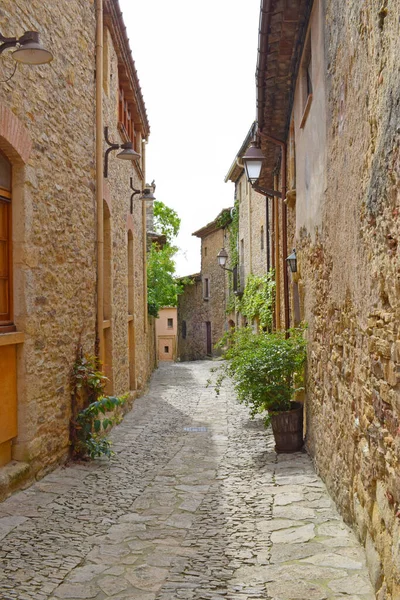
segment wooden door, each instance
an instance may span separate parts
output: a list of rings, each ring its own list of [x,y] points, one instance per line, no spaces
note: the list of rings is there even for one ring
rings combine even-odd
[[[212,337],[211,326],[211,322],[206,322],[206,345],[207,351],[206,349],[207,355],[211,356],[212,354]]]

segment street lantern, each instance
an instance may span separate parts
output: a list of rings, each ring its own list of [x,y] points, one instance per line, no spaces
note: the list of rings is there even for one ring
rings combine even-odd
[[[224,269],[225,269],[226,264],[228,257],[228,255],[224,247],[219,252],[217,256],[219,266]]]
[[[15,60],[24,64],[37,65],[45,64],[51,62],[53,59],[53,55],[40,44],[38,32],[33,31],[31,32],[27,32],[17,41],[20,45],[18,49],[14,51],[12,56]]]
[[[9,48],[17,47],[17,48],[12,55],[15,60],[24,64],[37,65],[48,63],[53,59],[53,55],[40,44],[39,37],[39,33],[35,31],[26,31],[20,38],[12,37],[7,38],[0,33],[0,54]]]
[[[145,187],[142,192],[142,194],[139,198],[139,200],[145,200],[152,201],[156,200],[156,197],[154,195],[153,190],[149,187]]]
[[[292,273],[296,273],[297,271],[297,260],[296,251],[294,248],[292,252],[286,259],[286,260]]]
[[[122,150],[121,152],[117,154],[117,158],[119,159],[126,160],[139,160],[140,158],[140,154],[136,152],[133,148],[133,143],[131,142],[127,142],[119,146]]]
[[[253,141],[242,158],[244,165],[247,179],[252,186],[260,177],[262,165],[264,158],[264,156],[261,150],[255,141]]]

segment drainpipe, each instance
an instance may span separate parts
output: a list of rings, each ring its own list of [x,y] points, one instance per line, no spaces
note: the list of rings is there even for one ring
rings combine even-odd
[[[144,311],[143,315],[144,319],[144,333],[147,334],[148,330],[148,314],[147,291],[147,205],[145,199],[142,202],[142,218],[143,240],[143,291],[144,300],[143,298],[144,305],[143,309]],[[142,157],[143,187],[145,186],[146,178],[146,145],[144,142],[142,145]],[[158,352],[158,348],[156,351]]]
[[[269,272],[271,268],[270,246],[270,225],[269,204],[269,198],[267,195],[265,199],[266,203],[266,251],[267,267],[267,271]]]
[[[247,182],[246,181],[247,191],[247,197],[248,203],[247,201],[248,223],[248,229],[249,251],[249,274],[252,274],[252,233],[251,210],[251,197],[252,189],[249,183]]]
[[[275,308],[275,323],[276,329],[281,329],[281,300],[280,291],[281,273],[281,269],[279,251],[280,242],[279,235],[279,211],[278,198],[274,196],[273,200],[274,206],[274,234],[275,268],[276,297]],[[278,178],[275,174],[274,179],[274,189],[277,189],[278,185]]]
[[[96,197],[97,219],[97,328],[98,352],[100,360],[104,363],[103,307],[104,281],[104,262],[103,258],[104,250],[103,209],[103,117],[102,105],[103,65],[103,0],[96,0],[96,111]]]
[[[261,130],[258,130],[258,134],[261,138],[280,146],[281,150],[281,187],[282,209],[282,272],[284,292],[284,315],[285,329],[289,330],[289,288],[287,266],[286,259],[288,254],[287,249],[287,218],[286,191],[286,143],[280,140],[262,132]],[[275,235],[278,236],[278,230],[275,228]],[[280,247],[275,239],[275,246]],[[276,262],[276,269],[279,263],[279,259]],[[278,221],[276,219],[276,225],[278,225]],[[280,256],[278,251],[277,258]]]

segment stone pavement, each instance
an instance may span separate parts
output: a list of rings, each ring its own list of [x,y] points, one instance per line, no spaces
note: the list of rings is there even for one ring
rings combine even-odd
[[[342,521],[306,454],[275,455],[271,434],[265,432],[260,420],[250,421],[246,410],[235,402],[230,389],[224,389],[218,399],[206,384],[212,362],[163,364],[153,377],[150,392],[135,403],[134,409],[112,433],[115,455],[111,461],[103,460],[59,469],[25,491],[14,495],[0,505],[0,600],[112,599],[117,600],[326,600],[331,599],[374,600],[365,565],[365,556],[354,535]]]

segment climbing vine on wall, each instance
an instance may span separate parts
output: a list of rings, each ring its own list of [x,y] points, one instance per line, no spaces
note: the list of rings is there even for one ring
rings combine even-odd
[[[242,298],[237,301],[236,308],[250,322],[257,319],[261,328],[265,330],[271,330],[273,322],[273,310],[275,294],[275,288],[274,273],[271,269],[267,274],[260,276],[251,274],[247,277],[246,286]]]
[[[239,263],[238,236],[239,238],[239,201],[235,199],[234,207],[230,214],[231,221],[227,227],[228,231],[230,267],[232,269],[237,268]],[[226,311],[228,313],[236,311],[237,298],[234,294],[233,285],[233,276],[231,272],[229,275],[229,297],[227,302]]]

